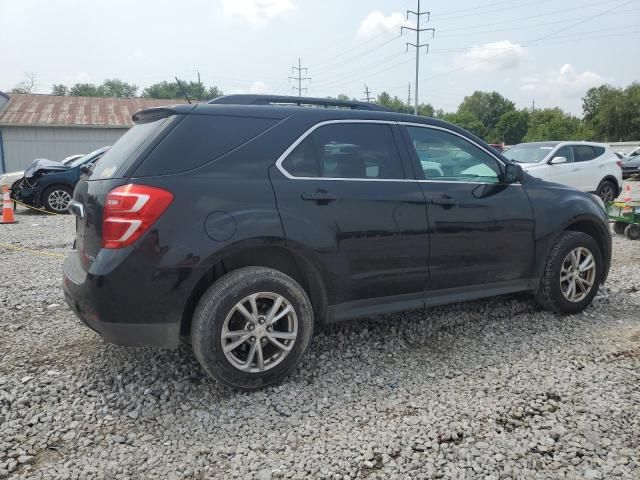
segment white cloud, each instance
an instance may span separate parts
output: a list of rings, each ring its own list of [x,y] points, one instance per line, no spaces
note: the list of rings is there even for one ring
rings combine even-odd
[[[222,4],[224,17],[228,19],[238,18],[247,22],[255,26],[265,26],[270,20],[296,9],[291,0],[221,0]]]
[[[476,72],[488,72],[511,69],[517,67],[527,54],[526,50],[520,45],[511,42],[507,40],[495,42],[472,47],[470,51],[459,54],[454,57],[454,62],[457,66],[462,67],[469,71]]]
[[[538,94],[557,98],[562,97],[571,97],[584,94],[590,88],[605,83],[605,79],[596,73],[585,71],[579,74],[571,64],[564,64],[558,71],[550,72],[541,77],[533,77],[525,78],[522,90]]]
[[[376,10],[371,12],[362,22],[357,32],[360,37],[367,37],[386,31],[395,31],[399,34],[401,25],[411,26],[411,22],[407,21],[401,12],[392,12],[389,16],[385,16],[382,12]]]
[[[255,81],[251,86],[249,89],[249,93],[254,94],[263,94],[268,92],[268,85],[261,81]]]

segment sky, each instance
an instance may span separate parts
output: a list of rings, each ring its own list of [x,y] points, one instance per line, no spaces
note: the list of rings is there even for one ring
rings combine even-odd
[[[406,16],[406,9],[417,11],[417,0],[166,0],[0,0],[0,90],[8,91],[29,72],[37,74],[37,93],[50,93],[53,83],[100,82],[108,78],[119,78],[142,87],[176,76],[195,81],[199,72],[205,85],[216,85],[226,93],[260,93],[293,94],[297,82],[289,79],[299,58],[310,81],[303,81],[307,96],[335,96],[341,93],[360,99],[365,96],[365,84],[374,96],[385,90],[407,101],[409,82],[414,96],[415,49],[405,43],[415,43],[415,34],[407,30],[401,37],[400,26],[416,27],[415,15]],[[497,91],[521,107],[559,107],[577,115],[581,114],[582,97],[588,88],[606,83],[621,87],[640,80],[640,0],[432,0],[421,0],[421,10],[431,14],[421,16],[420,28],[435,28],[422,34],[421,42],[430,44],[420,52],[419,100],[452,112],[464,98],[475,90]]]

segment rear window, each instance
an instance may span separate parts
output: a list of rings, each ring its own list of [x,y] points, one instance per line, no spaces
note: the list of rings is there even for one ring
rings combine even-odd
[[[228,152],[251,140],[275,124],[279,120],[260,118],[227,116],[219,115],[204,115],[190,114],[173,129],[150,154],[136,171],[134,176],[145,176],[174,174],[194,169],[218,158]]]
[[[91,176],[91,180],[112,178],[120,168],[129,158],[146,144],[148,139],[152,138],[153,134],[157,132],[166,121],[167,123],[168,118],[163,118],[152,122],[144,123],[135,125],[124,134],[105,154],[96,165]]]

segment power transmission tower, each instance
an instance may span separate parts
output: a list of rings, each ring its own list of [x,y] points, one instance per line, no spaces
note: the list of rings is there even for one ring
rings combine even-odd
[[[411,84],[412,83],[408,82],[408,92],[407,103],[407,107],[410,107],[411,105]]]
[[[362,100],[370,103],[373,99],[372,95],[371,97],[371,92],[366,84],[365,85],[365,98],[362,99]]]
[[[414,31],[416,35],[416,42],[414,43],[407,42],[406,46],[407,52],[410,45],[416,48],[415,84],[414,97],[414,114],[418,115],[419,95],[418,96],[419,89],[419,70],[420,50],[423,46],[427,48],[427,54],[429,45],[427,43],[421,44],[420,41],[420,34],[423,32],[428,31],[432,32],[432,39],[435,34],[435,28],[421,28],[421,17],[426,14],[428,23],[430,16],[430,12],[427,11],[423,12],[420,9],[420,0],[417,1],[417,11],[407,10],[406,16],[407,20],[412,13],[416,18],[416,28],[404,26],[401,27],[401,35],[406,30]]]
[[[298,92],[298,96],[302,96],[302,92],[308,89],[302,87],[302,81],[311,80],[311,77],[303,77],[302,75],[307,73],[308,69],[301,67],[301,59],[299,58],[297,67],[292,67],[292,72],[297,72],[297,76],[289,76],[289,79],[298,81],[298,87],[291,87]]]

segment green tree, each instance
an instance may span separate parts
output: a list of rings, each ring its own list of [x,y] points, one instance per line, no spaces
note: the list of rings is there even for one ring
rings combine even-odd
[[[69,88],[62,84],[54,84],[52,87],[51,95],[58,96],[64,96],[69,95]]]
[[[594,139],[606,141],[616,141],[635,140],[640,137],[640,82],[635,82],[623,89],[605,85],[595,88],[589,89],[583,99],[583,109],[586,125],[592,130]]]
[[[528,142],[535,141],[568,140],[583,140],[587,134],[580,119],[565,112],[558,108],[549,108],[534,111],[529,114],[529,127],[523,140]]]
[[[162,81],[145,88],[142,94],[143,97],[165,99],[176,99],[184,97],[184,93],[177,82],[172,82]],[[180,80],[182,86],[191,100],[196,100],[201,101],[213,99],[223,95],[223,93],[217,86],[206,87],[201,82]]]
[[[109,97],[128,98],[136,96],[138,90],[138,86],[126,82],[119,79],[107,79],[102,83],[101,87],[104,96]]]
[[[485,132],[489,132],[494,129],[503,115],[508,112],[515,110],[515,104],[501,95],[497,92],[491,92],[475,91],[472,95],[465,97],[458,108],[457,114],[470,114],[482,123]]]
[[[69,89],[69,95],[72,96],[100,97],[104,96],[104,91],[102,87],[91,83],[77,83]]]
[[[525,110],[513,110],[505,113],[501,116],[499,122],[489,135],[489,141],[492,143],[499,143],[503,142],[509,145],[513,145],[521,142],[528,130],[529,126],[529,112]]]
[[[377,98],[375,102],[395,112],[402,113],[414,113],[414,107],[406,104],[396,96],[392,97],[388,92],[382,91]],[[434,107],[430,104],[420,104],[418,108],[418,115],[425,116],[434,116]]]

